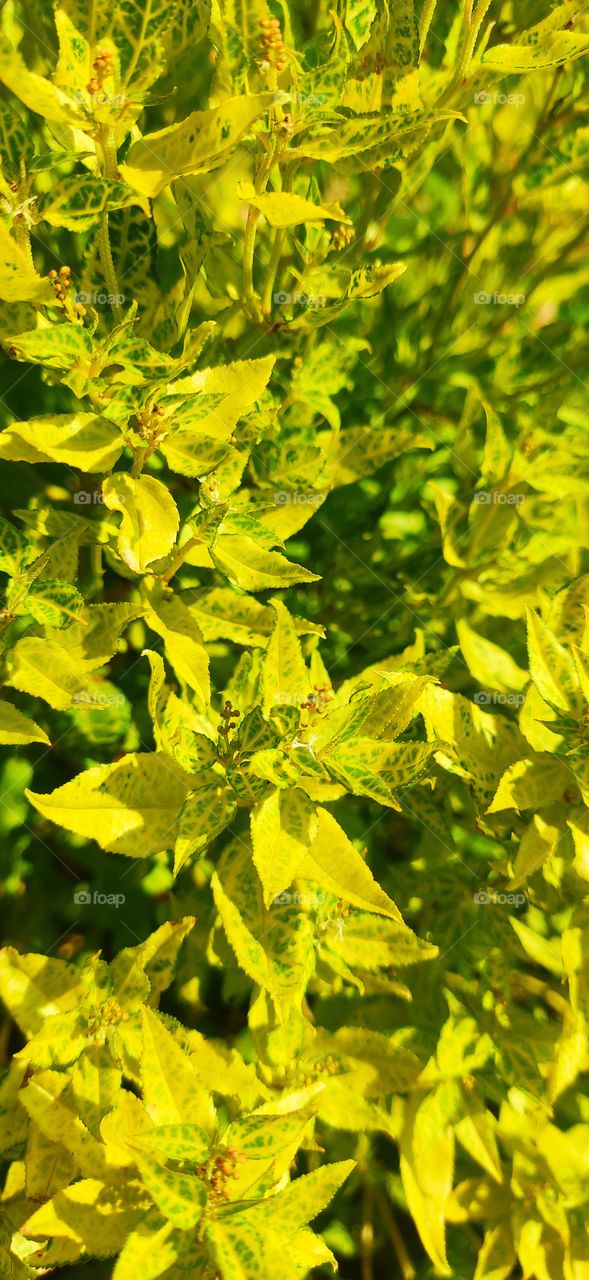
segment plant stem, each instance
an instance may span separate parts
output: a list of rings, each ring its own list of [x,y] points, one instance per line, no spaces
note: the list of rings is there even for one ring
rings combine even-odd
[[[114,133],[112,129],[103,128],[100,135],[100,144],[103,156],[103,165],[104,175],[110,179],[116,179],[118,170],[117,163],[117,153]]]
[[[260,216],[257,210],[250,206],[248,212],[245,232],[243,269],[244,277],[244,293],[246,305],[246,309],[253,320],[258,322],[260,318],[254,284],[253,267],[257,224]]]
[[[361,1241],[361,1258],[362,1280],[374,1280],[374,1270],[373,1266],[374,1250],[373,1205],[373,1192],[370,1183],[365,1179],[363,1186]]]
[[[100,258],[105,280],[111,299],[111,305],[113,313],[117,322],[122,321],[122,312],[119,300],[120,292],[113,260],[110,242],[108,219],[108,214],[104,214],[99,225],[98,238],[98,243]]]
[[[262,311],[265,316],[270,316],[272,311],[273,291],[277,273],[282,255],[286,232],[284,228],[277,228],[267,270],[267,276],[262,301]]]
[[[260,215],[258,210],[250,205],[246,226],[244,244],[244,296],[248,313],[255,322],[259,323],[262,317],[255,292],[253,273],[254,256],[257,227]],[[279,137],[276,136],[261,166],[255,182],[255,188],[256,194],[263,194],[265,190],[280,147]]]
[[[165,574],[161,576],[161,581],[164,585],[168,585],[171,579],[183,564],[187,554],[192,548],[200,543],[201,539],[197,537],[191,537],[179,550],[176,556],[167,570]]]
[[[100,221],[98,235],[98,245],[101,264],[108,291],[112,300],[111,305],[116,322],[122,321],[122,309],[119,301],[120,291],[113,260],[110,240],[108,215],[106,212]],[[105,177],[115,179],[117,172],[117,161],[116,146],[113,131],[105,128],[100,131],[99,142],[103,161],[102,166]]]
[[[102,548],[99,543],[90,546],[90,560],[91,588],[90,593],[91,597],[97,596],[102,589],[103,585]]]
[[[23,221],[16,223],[15,227],[16,239],[17,243],[26,256],[32,271],[36,272],[32,251],[31,235],[29,229]]]
[[[147,451],[147,446],[143,447],[139,447],[134,451],[132,464],[130,473],[133,478],[138,478],[141,474],[146,457]]]
[[[416,1273],[401,1235],[388,1200],[381,1188],[377,1186],[375,1190],[385,1229],[394,1248],[403,1280],[415,1280]]]

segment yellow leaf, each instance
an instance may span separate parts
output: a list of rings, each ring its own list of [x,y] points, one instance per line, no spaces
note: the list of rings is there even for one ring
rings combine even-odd
[[[297,874],[317,829],[314,807],[302,790],[295,787],[282,791],[275,789],[258,804],[252,813],[251,822],[254,862],[262,883],[264,895],[264,905],[269,908],[275,897],[288,888]]]
[[[329,892],[362,909],[378,913],[403,923],[401,915],[397,907],[375,880],[369,868],[337,822],[328,811],[320,808],[318,812],[319,824],[317,834],[298,872],[299,876],[320,885]]]
[[[135,573],[144,573],[149,564],[167,555],[174,544],[179,526],[179,514],[174,500],[168,490],[161,482],[150,476],[142,476],[136,479],[125,473],[118,473],[104,480],[103,495],[105,504],[110,510],[119,511],[123,514],[118,537],[118,549],[122,558]]]
[[[203,111],[195,111],[180,123],[147,135],[131,148],[127,161],[119,166],[122,177],[132,188],[147,196],[155,197],[172,181],[181,175],[209,172],[217,166],[235,146],[257,118],[275,101],[272,93],[262,93],[248,97],[239,97],[226,100],[218,107]]]
[[[319,223],[328,220],[351,225],[351,220],[337,202],[333,202],[319,205],[290,192],[276,192],[257,194],[253,185],[247,182],[238,183],[237,191],[241,200],[259,210],[272,226],[281,228],[308,223]]]

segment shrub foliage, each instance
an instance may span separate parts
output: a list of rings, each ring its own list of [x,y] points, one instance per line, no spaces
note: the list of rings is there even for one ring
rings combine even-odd
[[[588,425],[582,336],[589,309],[587,182],[587,0],[422,0],[248,0],[6,0],[0,12],[0,457],[3,469],[0,743],[3,900],[8,944],[0,953],[1,1280],[112,1275],[113,1280],[295,1280],[336,1267],[351,1278],[455,1276],[462,1280],[587,1280],[589,923]]]

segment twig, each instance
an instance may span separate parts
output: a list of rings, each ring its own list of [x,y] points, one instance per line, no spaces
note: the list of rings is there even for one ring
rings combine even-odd
[[[168,585],[171,579],[183,564],[188,553],[192,548],[200,543],[201,539],[197,537],[191,537],[179,550],[175,558],[164,575],[163,574],[161,580],[164,585]]]
[[[404,1280],[415,1280],[416,1273],[408,1253],[386,1196],[381,1188],[377,1186],[375,1192],[380,1210],[382,1214],[383,1224],[395,1251],[401,1273]]]
[[[361,1257],[362,1280],[374,1280],[374,1270],[373,1266],[374,1252],[373,1206],[374,1202],[372,1186],[366,1179],[363,1185],[362,1212],[362,1224],[360,1237],[362,1250]]]

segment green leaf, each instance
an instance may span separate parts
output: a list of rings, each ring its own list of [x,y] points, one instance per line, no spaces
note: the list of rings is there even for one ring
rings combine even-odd
[[[178,920],[167,921],[133,950],[149,981],[152,1001],[172,983],[175,966],[180,949],[185,939],[194,927],[195,917],[186,916]]]
[[[430,683],[424,688],[417,706],[423,714],[429,739],[441,739],[446,745],[438,751],[437,758],[446,768],[470,780],[481,804],[489,804],[496,790],[501,773],[509,767],[515,759],[526,754],[525,742],[518,730],[503,717],[492,715],[462,696]]]
[[[247,91],[248,80],[260,51],[260,21],[269,19],[270,11],[267,0],[223,0],[214,6],[212,34],[219,52],[219,65],[217,69],[217,79],[224,92]]]
[[[277,192],[257,194],[252,183],[241,182],[238,186],[238,196],[245,203],[259,210],[272,226],[284,228],[309,223],[321,223],[328,219],[343,224],[350,224],[351,221],[338,203],[319,205],[290,192]]]
[[[452,119],[463,119],[458,112],[444,109],[435,113],[418,110],[405,115],[391,113],[382,115],[357,115],[349,119],[341,119],[335,129],[326,124],[309,131],[306,139],[293,149],[293,156],[299,158],[322,160],[333,163],[345,158],[361,156],[363,152],[375,152],[366,159],[366,167],[371,168],[382,159],[383,154],[391,154],[397,159],[403,155],[404,149],[419,141],[419,134],[433,125]]]
[[[0,457],[8,461],[22,461],[30,463],[49,462],[59,462],[86,472],[109,471],[117,460],[123,448],[123,441],[118,428],[106,418],[90,413],[60,414],[33,418],[28,421],[14,423],[0,434]]]
[[[114,1267],[113,1280],[156,1280],[167,1272],[177,1259],[177,1252],[173,1235],[173,1228],[171,1222],[166,1222],[160,1227],[161,1215],[155,1212],[151,1215],[148,1214],[128,1236],[121,1253]]]
[[[507,75],[557,66],[584,56],[589,46],[589,37],[581,33],[563,30],[548,32],[531,42],[522,44],[503,44],[495,45],[483,53],[481,61],[484,66]]]
[[[411,930],[391,919],[387,920],[358,910],[351,919],[346,919],[340,935],[328,936],[329,949],[341,956],[354,971],[376,972],[380,969],[399,968],[419,963],[436,957],[437,947],[418,938]]]
[[[5,699],[0,699],[0,745],[26,745],[33,742],[40,742],[50,745],[50,740],[46,733],[31,719]]]
[[[524,950],[533,962],[557,976],[562,974],[562,965],[560,940],[555,938],[548,940],[542,937],[522,921],[512,916],[510,922]]]
[[[499,1184],[504,1180],[496,1134],[497,1126],[494,1115],[488,1109],[472,1107],[464,1117],[458,1121],[455,1127],[456,1136],[469,1155]]]
[[[0,161],[5,177],[10,181],[20,180],[21,170],[21,160],[27,167],[35,152],[34,141],[27,130],[24,117],[14,104],[3,101],[0,107]]]
[[[185,1230],[192,1229],[200,1219],[206,1203],[206,1190],[204,1184],[195,1176],[171,1170],[153,1160],[138,1156],[138,1168],[144,1186],[165,1218],[174,1225]]]
[[[221,638],[252,647],[265,647],[276,623],[276,613],[275,609],[229,587],[217,587],[194,596],[190,592],[190,612],[197,618],[205,642]],[[292,620],[297,636],[323,632],[317,624],[293,616]]]
[[[170,1159],[201,1164],[208,1158],[210,1147],[210,1137],[195,1124],[170,1124],[157,1127],[147,1132],[129,1139],[132,1145],[144,1151]]]
[[[97,841],[101,848],[135,858],[140,858],[159,853],[173,846],[183,805],[191,786],[191,778],[164,753],[129,754],[114,764],[97,766],[81,773],[48,795],[40,795],[27,790],[27,798],[44,817],[68,830]]]
[[[103,484],[103,495],[105,504],[110,510],[122,512],[122,519],[118,536],[118,550],[125,563],[136,573],[144,573],[150,564],[166,556],[174,545],[179,526],[179,514],[173,497],[161,482],[150,476],[141,476],[136,479],[124,472],[108,477]]]
[[[168,183],[184,174],[206,173],[217,167],[274,100],[271,93],[260,94],[226,100],[218,107],[203,111],[195,111],[180,123],[147,135],[132,146],[125,164],[120,165],[120,172],[130,187],[144,195],[155,198]]]
[[[177,674],[198,696],[204,707],[210,700],[209,662],[198,623],[191,610],[172,592],[154,591],[149,598],[153,610],[146,616],[147,625],[163,638],[167,658]]]
[[[22,1105],[48,1139],[61,1144],[71,1153],[82,1176],[88,1178],[105,1172],[106,1165],[104,1149],[91,1134],[74,1110],[64,1088],[67,1084],[67,1076],[53,1071],[43,1071],[30,1080],[21,1093]]]
[[[198,436],[225,442],[246,410],[259,400],[268,384],[276,359],[275,354],[258,358],[213,366],[181,379],[175,384],[175,389],[188,397],[179,411],[174,412],[173,431],[163,442],[162,450],[173,468],[176,448],[181,449],[184,435],[189,440],[195,430]]]
[[[337,780],[341,780],[353,794],[370,796],[385,804],[398,807],[395,792],[416,782],[431,770],[434,753],[441,743],[394,743],[375,741],[370,738],[351,738],[349,742],[323,751],[319,757]]]
[[[432,449],[432,443],[425,433],[396,427],[392,428],[382,426],[374,427],[343,427],[334,441],[330,453],[330,460],[333,481],[337,486],[348,484],[364,476],[373,474],[386,462],[412,449]]]
[[[274,600],[273,605],[276,617],[274,628],[269,640],[262,667],[262,702],[264,714],[268,715],[273,706],[285,705],[299,707],[305,702],[310,690],[310,682],[293,620],[282,602]]]
[[[6,40],[2,39],[0,46],[0,79],[7,88],[29,108],[49,121],[82,129],[86,120],[80,106],[49,80],[29,70],[18,51],[10,48]]]
[[[565,711],[574,709],[579,701],[579,683],[573,659],[563,645],[559,643],[542,621],[536,614],[528,610],[528,650],[531,676],[542,698],[550,705]]]
[[[4,947],[0,952],[0,992],[5,1003],[18,1025],[29,1038],[41,1029],[45,1018],[74,1010],[79,1001],[81,988],[77,972],[73,966],[52,958],[37,954],[19,955],[12,947]]]
[[[520,887],[551,857],[562,835],[562,831],[560,825],[543,817],[541,813],[536,813],[532,818],[522,837],[514,864],[512,877],[508,886],[510,891]]]
[[[34,582],[28,589],[19,611],[31,614],[37,622],[49,627],[59,629],[69,626],[77,617],[84,604],[84,598],[72,584],[55,579],[49,578]]]
[[[437,1271],[443,1275],[452,1275],[446,1254],[445,1227],[446,1206],[452,1189],[455,1144],[453,1131],[445,1121],[440,1093],[435,1092],[423,1101],[418,1098],[408,1107],[400,1144],[400,1167],[407,1203],[420,1235],[423,1244]]]
[[[232,1124],[224,1137],[225,1144],[238,1152],[244,1153],[250,1159],[264,1160],[277,1154],[294,1145],[298,1147],[302,1143],[303,1135],[317,1106],[291,1112],[285,1115],[269,1115],[261,1114],[249,1116]]]
[[[274,790],[257,805],[251,816],[251,826],[254,862],[262,883],[265,907],[270,908],[275,898],[292,884],[312,843],[317,831],[314,806],[301,789],[296,787],[285,790]]]
[[[233,795],[219,774],[207,769],[198,775],[198,785],[194,787],[187,799],[179,817],[175,848],[174,875],[178,873],[194,853],[203,851],[211,841],[231,824],[236,811],[236,805]]]
[[[31,544],[25,535],[7,520],[0,518],[0,570],[14,577],[18,576],[22,566],[28,562],[32,556]]]
[[[56,190],[43,200],[40,211],[43,220],[53,226],[60,227],[78,233],[88,231],[105,212],[135,204],[141,205],[145,214],[149,217],[149,208],[146,202],[123,183],[100,178],[93,174],[80,177],[76,175],[64,179]]]
[[[95,1178],[88,1177],[60,1191],[53,1199],[35,1211],[23,1227],[24,1234],[31,1239],[72,1240],[82,1246],[82,1252],[91,1256],[105,1258],[111,1256],[122,1247],[129,1232],[135,1229],[145,1212],[138,1184],[111,1187]],[[100,1231],[96,1231],[96,1222],[100,1221]]]
[[[36,271],[24,251],[9,233],[4,224],[0,222],[0,298],[9,302],[34,301],[48,305],[54,300],[53,291],[48,280],[42,278]],[[0,52],[0,79],[2,72],[2,58]]]
[[[262,888],[248,849],[236,844],[225,850],[213,876],[212,887],[216,906],[229,942],[235,952],[239,965],[250,978],[269,992],[281,1021],[286,1021],[290,1010],[300,1007],[304,990],[314,961],[312,950],[313,931],[309,918],[295,907],[274,903],[271,910],[265,909],[262,898]]]
[[[148,1008],[143,1008],[141,1012],[142,1020],[142,1038],[141,1071],[143,1094],[146,1109],[157,1127],[181,1124],[196,1124],[206,1132],[211,1132],[215,1125],[215,1112],[210,1097],[200,1082],[195,1064],[181,1048],[158,1014]]]
[[[492,689],[507,693],[513,690],[521,690],[528,681],[527,673],[512,659],[509,653],[493,642],[471,629],[466,620],[462,619],[457,622],[457,631],[461,649],[469,669],[476,680],[480,681],[484,691]]]
[[[88,664],[75,661],[67,650],[52,639],[23,636],[8,653],[6,661],[6,683],[19,691],[41,698],[57,710],[70,709],[88,688]]]
[[[316,811],[318,815],[318,831],[298,872],[301,878],[310,880],[328,891],[357,907],[386,916],[403,924],[402,917],[395,904],[374,879],[367,864],[336,821],[327,810],[320,808]]]
[[[133,603],[116,603],[92,604],[85,607],[76,624],[69,629],[67,639],[67,652],[73,661],[80,664],[88,670],[94,670],[105,665],[118,649],[121,635],[130,622],[142,616],[145,611],[145,605],[139,602]]]
[[[27,1139],[27,1119],[22,1110],[18,1105],[18,1093],[22,1085],[26,1069],[26,1064],[15,1060],[3,1074],[0,1083],[0,1151],[3,1155]]]
[[[290,1233],[304,1226],[328,1206],[342,1185],[356,1168],[356,1162],[352,1160],[345,1160],[335,1163],[326,1165],[296,1179],[277,1195],[262,1201],[250,1211],[248,1216],[261,1226],[265,1223],[271,1224],[277,1231],[284,1230]]]
[[[248,591],[255,591],[281,587],[285,588],[295,583],[317,581],[319,576],[300,565],[291,562],[279,552],[267,550],[259,546],[255,539],[245,534],[224,534],[222,528],[211,551],[211,556],[216,567],[224,573],[234,585]]]
[[[236,1215],[227,1220],[214,1220],[207,1225],[206,1234],[207,1252],[212,1257],[216,1273],[224,1280],[261,1280],[262,1275],[267,1275],[271,1265],[276,1280],[295,1280],[299,1272],[284,1249],[279,1249],[280,1242],[267,1230],[262,1234],[246,1215]]]
[[[46,323],[31,331],[26,331],[3,339],[3,344],[7,347],[12,359],[38,364],[64,371],[74,371],[82,381],[81,386],[85,390],[88,380],[90,365],[94,352],[94,345],[90,331],[81,326],[69,323],[57,324]],[[43,424],[40,429],[43,440],[46,435]],[[57,426],[60,422],[60,417],[56,417]]]
[[[553,804],[562,798],[563,793],[573,780],[570,770],[564,762],[547,753],[541,753],[530,759],[520,760],[508,769],[503,775],[487,812],[492,813],[514,808],[519,810]]]

